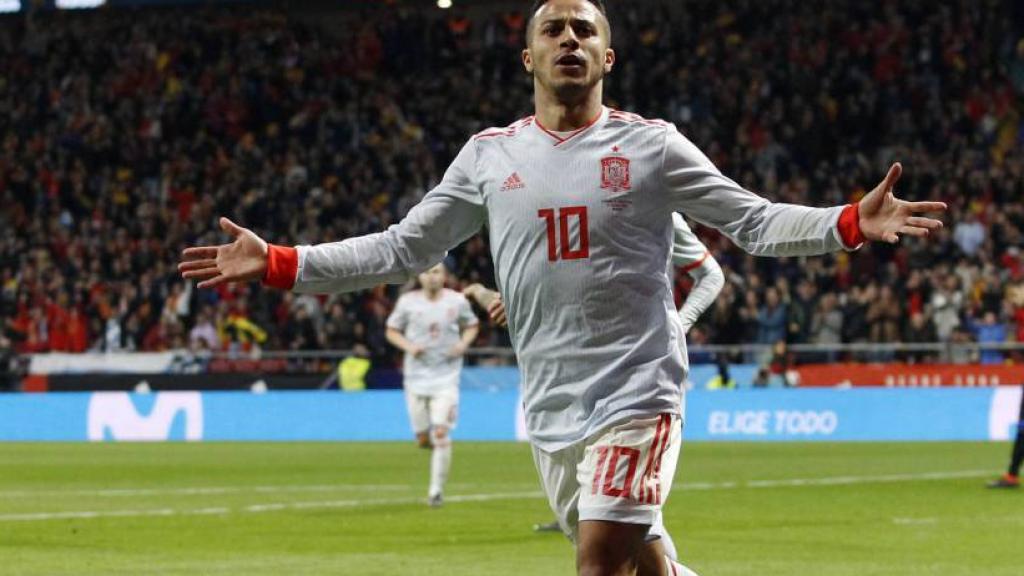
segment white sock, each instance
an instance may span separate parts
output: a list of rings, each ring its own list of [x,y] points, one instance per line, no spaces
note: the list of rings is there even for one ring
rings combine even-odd
[[[431,475],[429,492],[429,496],[432,496],[443,493],[444,487],[448,477],[451,464],[452,454],[451,439],[446,437],[440,440],[435,437],[432,451],[431,464]]]

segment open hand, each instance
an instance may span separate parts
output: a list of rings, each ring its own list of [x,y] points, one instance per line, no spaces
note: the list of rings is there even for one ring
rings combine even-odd
[[[946,204],[942,202],[908,202],[895,197],[894,188],[902,173],[901,163],[895,163],[891,167],[884,180],[861,200],[859,206],[859,224],[861,232],[867,240],[897,243],[901,234],[919,237],[928,237],[931,231],[943,227],[942,221],[916,215],[921,213],[946,211]]]
[[[223,216],[219,222],[222,230],[233,237],[234,241],[229,244],[214,246],[193,247],[185,249],[182,254],[183,261],[177,267],[183,278],[200,280],[198,288],[210,288],[224,283],[253,281],[262,279],[267,269],[268,247],[266,242],[250,230],[239,226]]]

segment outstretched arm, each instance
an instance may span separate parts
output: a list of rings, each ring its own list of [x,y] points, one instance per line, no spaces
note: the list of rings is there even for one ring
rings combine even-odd
[[[724,285],[724,276],[718,263],[696,236],[679,213],[673,213],[673,222],[674,236],[672,256],[674,266],[680,267],[694,279],[694,285],[679,311],[684,328],[684,332],[688,332],[705,310],[711,306]]]
[[[261,279],[269,286],[309,293],[328,293],[354,291],[385,283],[398,283],[442,260],[447,250],[456,246],[479,230],[486,217],[482,196],[475,182],[475,142],[469,141],[449,168],[442,182],[411,210],[404,220],[383,232],[316,246],[285,247],[269,245],[249,230],[240,227],[226,219],[221,219],[221,227],[235,238],[230,244],[185,249],[179,269],[184,277],[199,280],[201,289],[229,282],[244,282]]]
[[[940,202],[907,202],[894,197],[894,187],[902,172],[901,164],[894,164],[883,181],[857,204],[843,207],[815,208],[771,202],[746,190],[719,172],[706,156],[671,126],[666,133],[665,154],[663,171],[669,206],[723,232],[744,250],[758,256],[788,256],[815,255],[845,249],[854,249],[865,241],[896,242],[902,234],[924,237],[943,225],[940,221],[918,215],[945,210],[945,204]]]

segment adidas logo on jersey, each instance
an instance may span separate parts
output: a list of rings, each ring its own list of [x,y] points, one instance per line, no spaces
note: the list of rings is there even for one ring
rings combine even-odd
[[[517,190],[525,188],[525,183],[522,181],[517,172],[515,172],[507,178],[504,183],[500,189],[501,192],[504,192],[512,190]]]

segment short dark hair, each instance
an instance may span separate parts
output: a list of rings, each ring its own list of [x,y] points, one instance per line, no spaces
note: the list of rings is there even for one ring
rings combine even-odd
[[[527,41],[529,41],[530,35],[530,31],[533,19],[538,10],[551,0],[534,0],[531,8],[526,20],[526,35]],[[597,8],[602,15],[604,15],[606,20],[608,19],[606,6],[604,0],[586,0]]]
[[[533,4],[529,15],[531,19],[541,7],[551,0],[535,0]],[[602,14],[604,14],[607,18],[607,12],[604,0],[587,0],[596,6]]]

